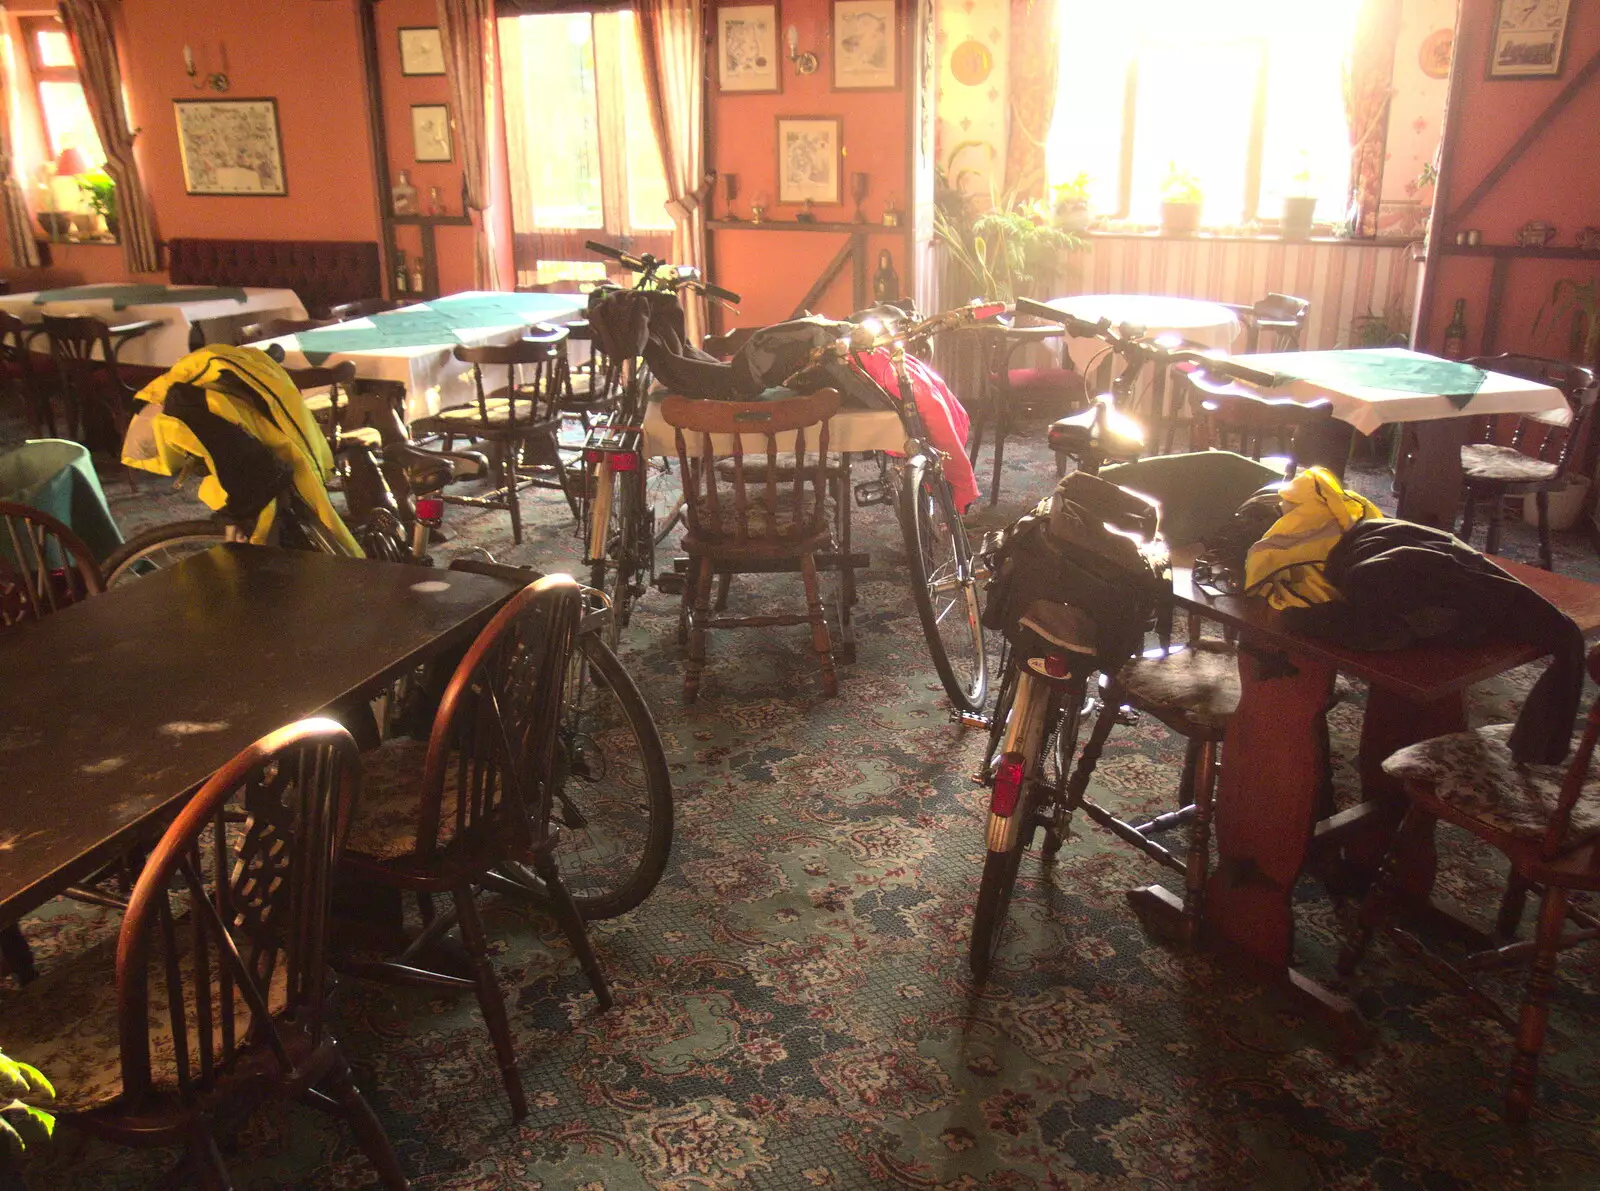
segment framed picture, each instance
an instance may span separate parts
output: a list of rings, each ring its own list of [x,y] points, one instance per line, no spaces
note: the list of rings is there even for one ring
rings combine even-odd
[[[778,45],[778,10],[776,4],[760,5],[724,5],[716,9],[718,81],[720,92],[775,93],[781,90]]]
[[[287,190],[275,98],[212,100],[174,100],[186,192],[191,195],[285,197]]]
[[[842,122],[839,118],[777,117],[779,203],[798,204],[809,200],[814,203],[837,204],[842,202],[841,175]]]
[[[1487,73],[1488,79],[1545,78],[1557,77],[1562,73],[1572,0],[1498,0],[1496,21]]]
[[[438,76],[446,74],[445,69],[440,31],[437,27],[400,27],[398,33],[402,76]]]
[[[446,104],[415,104],[410,107],[414,149],[414,160],[418,162],[452,162],[453,156],[449,110]]]
[[[898,49],[899,41],[896,0],[832,0],[832,32],[833,87],[837,90],[891,90],[898,86]]]

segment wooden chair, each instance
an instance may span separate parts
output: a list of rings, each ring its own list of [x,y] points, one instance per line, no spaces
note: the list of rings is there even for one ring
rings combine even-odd
[[[689,654],[685,670],[684,697],[691,702],[697,698],[704,668],[706,631],[711,628],[776,627],[809,624],[826,695],[837,694],[830,635],[821,598],[815,554],[831,548],[836,512],[829,504],[828,421],[839,408],[840,396],[836,390],[821,390],[813,394],[768,402],[732,402],[667,396],[661,406],[662,419],[672,427],[683,481],[687,531],[681,543],[690,560],[684,597],[689,604]],[[709,589],[714,574],[763,569],[788,559],[799,562],[807,600],[807,613],[712,618]],[[744,435],[764,439],[765,451],[752,463],[745,455]],[[721,473],[715,436],[731,451],[731,482]],[[807,461],[808,443],[815,442],[815,459]],[[697,436],[693,454],[686,433]],[[780,435],[787,462],[780,464]]]
[[[9,626],[36,619],[104,590],[104,582],[90,549],[68,526],[48,514],[28,506],[0,500],[0,626]]]
[[[346,439],[354,438],[375,449],[383,445],[376,427],[346,427],[344,416],[350,392],[356,381],[355,363],[347,360],[330,366],[284,369],[301,394],[305,405],[322,428],[332,448],[336,453]],[[346,405],[341,407],[341,398],[345,399]]]
[[[1302,448],[1310,448],[1312,438],[1332,417],[1332,406],[1328,401],[1300,402],[1292,399],[1263,397],[1236,383],[1214,381],[1199,371],[1175,371],[1192,411],[1191,450],[1215,449],[1232,450],[1259,461],[1262,457],[1264,443],[1270,440],[1290,459],[1285,477],[1292,479],[1302,464]],[[1334,467],[1335,472],[1342,475],[1342,467]]]
[[[325,317],[328,322],[346,321],[366,317],[394,309],[401,304],[392,300],[379,297],[371,297],[363,299],[328,306],[325,311]]]
[[[1566,765],[1516,764],[1507,745],[1512,725],[1503,724],[1431,739],[1397,751],[1384,762],[1384,773],[1403,783],[1410,804],[1379,875],[1359,913],[1357,929],[1339,959],[1339,971],[1352,974],[1379,927],[1386,927],[1398,943],[1516,1037],[1506,1101],[1506,1118],[1519,1123],[1529,1116],[1547,1028],[1549,999],[1559,950],[1600,936],[1600,920],[1568,902],[1574,891],[1600,891],[1600,775],[1595,772],[1594,748],[1600,736],[1600,699],[1590,706],[1582,734]],[[1419,940],[1389,923],[1408,858],[1427,848],[1437,820],[1464,829],[1506,856],[1512,872],[1496,926],[1504,944],[1451,965],[1427,952]],[[1515,1018],[1473,984],[1466,973],[1524,962],[1531,964],[1521,1009]],[[1530,890],[1540,895],[1540,911],[1533,939],[1514,943],[1525,897]],[[1587,656],[1590,678],[1600,682],[1599,646]],[[1569,918],[1577,929],[1564,931]]]
[[[1271,340],[1265,350],[1273,352],[1299,351],[1311,304],[1309,300],[1277,293],[1271,293],[1252,305],[1222,304],[1235,313],[1243,325],[1246,335],[1246,353],[1260,352],[1263,333],[1270,335]]]
[[[33,356],[32,341],[43,331],[39,325],[27,323],[9,313],[0,312],[0,389],[17,400],[27,419],[35,437],[58,437],[56,419],[47,378],[41,374]]]
[[[125,1146],[185,1146],[188,1171],[202,1187],[219,1191],[232,1185],[212,1133],[212,1115],[232,1100],[265,1093],[298,1099],[347,1119],[386,1188],[403,1189],[408,1185],[380,1123],[359,1091],[324,1015],[330,986],[325,958],[332,876],[361,780],[358,752],[344,727],[315,718],[270,733],[225,764],[186,804],[142,867],[117,938],[67,959],[5,1002],[8,1054],[48,1072],[58,1092],[52,1110],[62,1120]]]
[[[622,362],[606,355],[587,321],[579,320],[564,325],[567,335],[565,346],[557,360],[556,403],[561,415],[579,418],[585,428],[589,427],[593,416],[614,407],[621,392],[624,378]],[[589,343],[589,358],[579,363],[572,363],[571,348],[574,343]],[[548,335],[557,329],[539,324],[534,329],[535,334]]]
[[[71,416],[73,439],[88,444],[87,433],[111,431],[114,441],[107,445],[120,457],[121,443],[132,415],[131,398],[146,381],[160,374],[160,369],[123,366],[117,357],[125,343],[162,325],[159,320],[146,320],[114,326],[94,316],[44,316],[41,321],[61,390],[66,399]],[[130,485],[134,476],[129,469]]]
[[[558,440],[561,419],[557,386],[558,352],[567,336],[564,328],[504,345],[455,348],[455,359],[471,365],[476,403],[449,408],[413,424],[414,434],[442,433],[447,453],[456,437],[479,439],[488,443],[492,491],[480,496],[446,495],[445,500],[509,511],[514,544],[522,541],[522,523],[518,492],[525,486],[562,490],[575,519],[578,515],[578,486],[561,458]],[[507,383],[497,388],[488,387],[486,368],[504,367]]]
[[[251,345],[262,341],[300,333],[332,325],[337,319],[320,319],[310,318],[301,320],[278,318],[244,325],[239,331],[238,340],[239,345]]]
[[[578,585],[567,575],[545,577],[514,595],[474,640],[444,690],[426,745],[408,740],[392,741],[366,755],[367,780],[343,865],[358,880],[418,894],[425,928],[391,961],[342,963],[345,970],[403,984],[475,990],[494,1048],[515,1121],[528,1112],[502,993],[490,961],[475,890],[493,883],[492,874],[512,864],[531,865],[550,894],[559,920],[604,1010],[612,1000],[577,908],[565,888],[552,854],[559,840],[550,817],[564,680],[572,653],[581,603]],[[430,952],[452,926],[457,926],[469,960],[470,978],[427,965]],[[453,912],[434,913],[434,895],[450,896]]]
[[[1477,419],[1478,440],[1461,447],[1461,462],[1466,493],[1461,538],[1469,543],[1474,532],[1476,507],[1480,499],[1489,502],[1486,553],[1499,553],[1505,498],[1533,493],[1537,510],[1540,565],[1547,570],[1553,569],[1548,507],[1549,492],[1562,486],[1597,400],[1596,376],[1592,370],[1565,362],[1523,355],[1507,354],[1493,357],[1478,357],[1466,361],[1479,367],[1557,387],[1566,395],[1572,420],[1564,426],[1540,415],[1507,415]],[[1508,422],[1511,426],[1508,445],[1500,442]]]
[[[1048,408],[1060,413],[1082,410],[1088,403],[1088,388],[1082,375],[1073,366],[1060,328],[1043,327],[1021,328],[982,328],[973,333],[982,355],[982,388],[984,396],[973,415],[968,442],[969,461],[976,466],[986,428],[993,426],[994,454],[989,497],[990,506],[997,504],[1001,485],[1005,441],[1018,412]],[[1061,344],[1056,365],[1014,367],[1019,349],[1041,349],[1047,344]]]

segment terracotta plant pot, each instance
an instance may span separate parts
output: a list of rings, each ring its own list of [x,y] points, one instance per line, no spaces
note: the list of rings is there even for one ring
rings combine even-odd
[[[1069,233],[1080,234],[1088,229],[1090,221],[1087,199],[1063,200],[1055,205],[1054,220],[1058,228]]]
[[[1280,236],[1285,239],[1309,239],[1313,222],[1316,199],[1312,197],[1300,196],[1285,197],[1280,227]]]
[[[1186,236],[1195,234],[1199,230],[1202,204],[1198,202],[1177,202],[1163,201],[1160,206],[1162,230],[1164,234],[1176,236]]]

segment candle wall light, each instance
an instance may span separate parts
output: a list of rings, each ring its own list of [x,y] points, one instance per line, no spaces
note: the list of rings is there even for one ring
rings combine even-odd
[[[799,35],[797,26],[791,24],[786,31],[787,55],[798,75],[808,75],[816,72],[819,66],[817,55],[812,52],[799,50]]]
[[[191,47],[185,43],[182,50],[186,73],[197,90],[211,89],[220,93],[228,92],[230,85],[230,81],[226,72],[226,53],[224,48],[220,51],[222,69],[202,75],[197,68],[195,56]]]

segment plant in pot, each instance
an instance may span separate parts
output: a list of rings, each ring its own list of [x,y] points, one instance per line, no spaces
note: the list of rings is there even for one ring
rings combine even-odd
[[[1087,230],[1090,221],[1088,189],[1091,176],[1086,172],[1080,172],[1073,178],[1055,185],[1051,188],[1054,222],[1057,227],[1066,232],[1078,234]]]
[[[1565,322],[1569,326],[1571,338],[1568,345],[1568,354],[1584,366],[1594,368],[1600,365],[1600,278],[1591,278],[1583,284],[1569,277],[1556,282],[1549,300],[1536,315],[1534,326],[1536,332],[1543,323],[1546,337],[1556,332],[1557,324]]]
[[[1290,189],[1284,196],[1280,232],[1283,239],[1309,239],[1313,223],[1316,199],[1312,189],[1312,181],[1308,154],[1303,150],[1300,155],[1300,167],[1292,177]]]
[[[104,221],[107,232],[115,239],[119,236],[119,228],[114,181],[103,171],[94,171],[78,176],[79,188],[92,211]]]
[[[0,1052],[0,1191],[25,1191],[26,1185],[21,1176],[21,1159],[29,1144],[49,1139],[53,1132],[55,1117],[31,1101],[54,1100],[55,1092],[48,1080],[31,1065],[13,1060]]]
[[[1180,169],[1175,163],[1171,163],[1161,186],[1161,228],[1166,235],[1192,235],[1199,229],[1203,195],[1198,179],[1189,171]]]
[[[989,210],[966,219],[960,209],[935,204],[934,234],[972,289],[968,296],[1009,302],[1020,296],[1035,296],[1036,285],[1054,273],[1062,252],[1083,248],[1086,242],[1073,233],[1054,227],[1039,203],[1030,203],[1013,193],[995,197]]]

